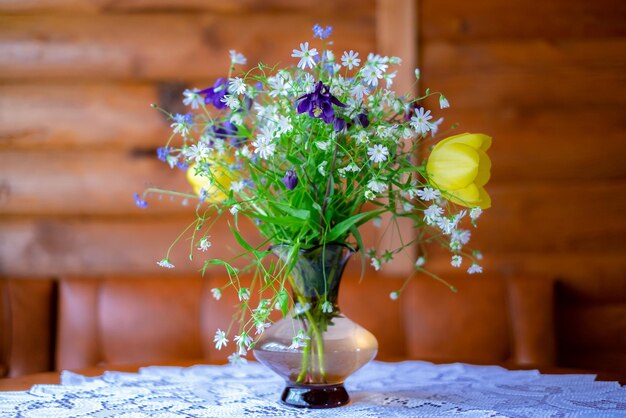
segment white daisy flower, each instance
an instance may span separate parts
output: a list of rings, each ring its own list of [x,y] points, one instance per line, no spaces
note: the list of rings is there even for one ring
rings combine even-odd
[[[182,92],[184,97],[183,102],[184,105],[189,106],[193,109],[198,109],[204,102],[204,97],[197,93],[201,90],[195,88],[191,90],[187,89]]]
[[[441,195],[442,194],[438,190],[428,187],[425,188],[416,190],[415,192],[420,199],[426,201],[434,200],[438,199]]]
[[[367,152],[370,157],[370,160],[375,163],[379,163],[387,160],[387,157],[389,154],[387,147],[377,144],[372,147],[368,148]]]
[[[302,69],[306,69],[307,67],[314,68],[316,65],[315,61],[313,57],[318,55],[316,48],[309,49],[309,42],[305,42],[300,44],[300,50],[294,49],[291,56],[295,58],[301,58],[297,66]]]
[[[226,104],[227,107],[232,110],[236,110],[240,108],[240,103],[239,99],[235,96],[231,95],[225,95],[220,101]]]
[[[239,95],[244,94],[246,93],[246,89],[247,87],[244,80],[239,77],[237,77],[229,79],[229,84],[228,91],[231,93],[235,93]]]
[[[219,350],[221,350],[221,348],[226,346],[229,340],[226,337],[226,333],[220,329],[218,328],[216,332],[213,340],[215,344],[215,347]]]
[[[349,68],[347,69],[351,70],[355,67],[359,67],[361,60],[358,58],[359,54],[354,52],[355,51],[351,50],[348,52],[344,51],[343,55],[341,59],[343,66]]]
[[[371,86],[374,87],[378,86],[379,79],[383,79],[383,73],[379,67],[368,64],[360,70],[360,72],[365,82],[366,83]]]
[[[254,153],[259,155],[261,158],[266,160],[273,156],[275,152],[276,146],[272,141],[270,135],[266,135],[268,133],[263,131],[258,135],[256,140],[252,142],[252,146],[255,147]]]
[[[238,193],[240,192],[244,189],[246,184],[245,181],[241,180],[242,181],[235,181],[231,183],[230,190],[235,191],[233,192]]]
[[[459,255],[453,255],[451,261],[451,265],[456,268],[460,267],[462,263],[463,258]]]
[[[469,215],[472,220],[474,220],[478,219],[481,215],[483,211],[482,210],[480,207],[475,207],[470,210]]]
[[[430,115],[430,110],[426,111],[422,106],[415,111],[415,115],[411,119],[410,126],[415,130],[417,134],[421,135],[425,135],[428,131],[432,129],[432,124],[428,121],[433,118]]]
[[[424,210],[424,217],[427,222],[427,223],[432,224],[436,222],[441,216],[444,212],[443,208],[435,204],[433,204]]]

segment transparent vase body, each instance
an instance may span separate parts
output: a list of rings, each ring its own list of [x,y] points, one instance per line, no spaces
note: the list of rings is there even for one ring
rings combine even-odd
[[[349,402],[349,396],[343,385],[345,379],[375,357],[378,347],[377,341],[371,333],[342,314],[337,304],[340,281],[347,262],[354,251],[344,244],[328,244],[299,252],[298,259],[291,273],[291,278],[294,306],[287,316],[266,329],[254,347],[254,354],[257,360],[284,378],[287,383],[281,399],[286,404],[297,407],[320,408],[338,407]],[[273,247],[274,254],[285,260],[290,250],[288,246]]]

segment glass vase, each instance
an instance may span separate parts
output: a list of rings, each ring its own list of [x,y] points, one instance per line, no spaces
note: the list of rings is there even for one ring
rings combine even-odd
[[[371,333],[342,314],[337,303],[341,278],[346,264],[355,250],[345,244],[328,244],[300,251],[290,276],[294,305],[291,311],[282,319],[265,330],[255,345],[254,352],[256,359],[286,380],[286,386],[281,397],[282,402],[295,407],[322,408],[337,407],[349,403],[349,396],[343,384],[346,378],[373,359],[377,353],[378,345],[376,338]],[[291,248],[287,246],[276,246],[271,250],[286,263]]]

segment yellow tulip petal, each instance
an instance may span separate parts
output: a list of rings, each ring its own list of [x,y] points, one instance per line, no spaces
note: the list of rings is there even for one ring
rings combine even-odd
[[[223,158],[212,160],[210,177],[200,175],[196,175],[195,165],[191,165],[187,171],[187,179],[193,188],[194,192],[199,195],[203,189],[206,193],[206,200],[213,202],[219,202],[226,199],[227,195],[224,191],[229,190],[232,180],[228,167],[229,159]]]
[[[442,140],[435,146],[434,150],[442,146],[459,143],[465,144],[475,149],[480,149],[485,151],[491,146],[492,138],[486,135],[482,134],[463,133],[446,138]]]
[[[480,196],[479,199],[477,206],[478,206],[482,209],[487,209],[491,207],[491,199],[489,195],[483,187],[479,187]]]
[[[491,161],[489,157],[485,152],[481,150],[476,150],[479,157],[479,162],[478,171],[474,182],[477,186],[481,187],[487,184],[490,178],[491,165]]]
[[[427,170],[430,180],[440,188],[447,190],[451,190],[462,189],[472,183],[476,177],[478,171],[479,157],[475,149],[467,145],[460,143],[450,144],[442,148],[433,150],[427,162]]]
[[[476,185],[472,183],[466,187],[458,190],[449,191],[443,196],[452,202],[467,207],[474,207],[479,205],[480,199],[480,190]]]

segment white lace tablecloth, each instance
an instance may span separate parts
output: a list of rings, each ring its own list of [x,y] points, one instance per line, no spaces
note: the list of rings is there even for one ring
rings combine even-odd
[[[352,404],[331,410],[296,409],[282,405],[278,399],[285,383],[258,363],[236,366],[150,367],[141,369],[138,373],[107,372],[103,376],[91,378],[63,371],[61,385],[37,385],[24,392],[0,392],[0,417],[122,417],[127,418],[150,417],[349,417],[424,417],[447,416],[470,417],[626,417],[626,388],[614,382],[596,382],[593,375],[543,375],[536,371],[510,371],[494,366],[472,366],[464,364],[434,365],[426,362],[409,361],[397,363],[372,362],[347,380],[346,386],[351,396]]]

